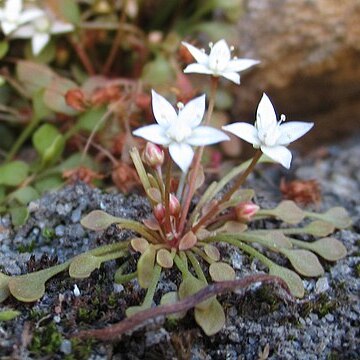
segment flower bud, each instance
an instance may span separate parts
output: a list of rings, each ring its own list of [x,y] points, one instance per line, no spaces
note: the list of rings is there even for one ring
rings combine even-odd
[[[165,217],[165,208],[163,204],[159,203],[154,208],[153,212],[156,219],[159,223],[160,224],[162,223]]]
[[[150,142],[147,142],[145,149],[143,153],[143,159],[145,163],[153,168],[155,168],[162,165],[164,161],[164,153],[162,149],[158,146]]]
[[[170,194],[169,201],[169,209],[170,215],[175,216],[179,214],[181,209],[181,206],[179,201],[175,195],[174,194]]]
[[[247,222],[251,220],[253,216],[257,213],[260,208],[259,206],[250,201],[246,201],[248,202],[242,202],[238,204],[235,208],[235,211],[236,217],[238,221]]]

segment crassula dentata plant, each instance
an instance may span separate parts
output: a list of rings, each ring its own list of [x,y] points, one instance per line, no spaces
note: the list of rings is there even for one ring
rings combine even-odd
[[[209,75],[211,79],[211,89],[207,111],[205,95],[201,95],[185,104],[179,103],[175,107],[156,91],[152,91],[152,108],[156,123],[135,129],[132,134],[148,141],[142,153],[135,147],[129,152],[153,211],[148,218],[139,221],[116,217],[96,209],[80,221],[85,228],[97,231],[103,230],[115,223],[122,229],[132,230],[135,236],[125,241],[100,247],[79,255],[63,264],[48,269],[25,275],[11,277],[0,273],[0,302],[11,294],[21,301],[30,302],[41,298],[45,291],[45,282],[54,275],[67,269],[72,278],[86,278],[105,261],[123,258],[139,253],[136,271],[128,272],[128,264],[125,259],[115,275],[115,283],[123,283],[134,279],[147,291],[142,305],[127,308],[127,317],[152,306],[154,296],[162,271],[177,271],[182,277],[177,291],[162,294],[161,304],[173,304],[198,292],[210,282],[234,280],[236,275],[231,265],[222,260],[217,244],[222,243],[229,244],[262,262],[268,269],[270,274],[281,278],[286,284],[294,297],[303,298],[304,286],[300,276],[317,277],[325,272],[317,256],[329,261],[336,261],[346,255],[346,250],[339,240],[329,236],[336,230],[350,226],[350,220],[344,208],[336,207],[320,214],[303,210],[291,201],[283,201],[273,209],[262,209],[253,201],[254,190],[241,187],[258,162],[276,162],[289,169],[292,156],[286,146],[308,132],[314,124],[302,122],[286,122],[283,114],[278,121],[273,105],[268,96],[264,93],[257,108],[255,126],[245,123],[235,123],[223,126],[222,130],[209,126],[213,113],[216,93],[220,76],[239,84],[241,80],[238,73],[258,63],[256,60],[232,58],[230,49],[224,39],[211,46],[210,55],[187,43],[183,43],[197,61],[186,68],[185,73],[195,72]],[[202,165],[204,146],[229,140],[227,131],[253,144],[256,150],[253,158],[234,168],[220,180],[208,183]],[[220,331],[225,322],[225,314],[221,304],[214,296],[195,305],[195,320],[208,336]],[[275,218],[289,225],[270,230],[248,225],[263,218]],[[267,257],[268,252],[275,252],[289,260],[289,268],[279,265]],[[315,241],[303,241],[293,236],[307,234],[316,237]]]

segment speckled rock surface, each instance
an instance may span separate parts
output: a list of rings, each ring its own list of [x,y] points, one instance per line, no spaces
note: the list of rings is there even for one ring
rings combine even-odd
[[[33,304],[22,304],[10,298],[0,306],[0,310],[9,308],[18,309],[22,314],[15,320],[0,324],[0,359],[160,359],[313,359],[357,359],[360,350],[359,337],[359,319],[360,313],[359,296],[360,171],[360,147],[356,140],[329,148],[321,156],[317,153],[304,159],[295,157],[293,169],[288,173],[277,167],[265,168],[249,179],[249,185],[258,189],[257,201],[265,207],[273,206],[281,197],[278,187],[278,180],[283,176],[305,179],[316,178],[320,180],[323,200],[319,211],[335,205],[345,206],[353,218],[353,228],[336,232],[335,236],[343,242],[348,251],[348,256],[334,264],[323,262],[326,272],[320,279],[305,279],[306,295],[304,301],[290,302],[278,298],[276,289],[270,286],[254,287],[245,292],[226,294],[219,297],[226,310],[227,318],[225,327],[216,336],[208,337],[197,327],[191,314],[177,324],[161,320],[124,337],[116,343],[89,343],[81,346],[69,340],[69,335],[78,328],[82,329],[102,326],[122,320],[126,306],[139,304],[144,292],[133,282],[120,286],[114,286],[113,276],[117,267],[115,260],[105,264],[88,279],[74,281],[63,274],[48,282],[45,297]],[[30,204],[31,216],[27,224],[19,229],[13,229],[7,216],[1,218],[0,247],[0,262],[2,270],[9,274],[17,274],[63,261],[76,254],[98,245],[125,239],[129,234],[112,226],[103,233],[88,232],[79,225],[79,219],[92,209],[103,209],[115,215],[137,219],[145,217],[149,210],[147,203],[143,198],[134,194],[127,197],[120,194],[109,194],[78,184],[47,195],[41,199]],[[225,261],[231,262],[239,277],[266,270],[259,262],[227,246],[220,249]],[[159,291],[173,289],[174,285],[170,271],[163,275]],[[52,346],[47,349],[40,341],[47,341],[46,334],[52,333]],[[75,296],[74,283],[80,289],[80,296]],[[45,235],[48,229],[53,229],[51,239]],[[29,261],[31,254],[36,257]]]

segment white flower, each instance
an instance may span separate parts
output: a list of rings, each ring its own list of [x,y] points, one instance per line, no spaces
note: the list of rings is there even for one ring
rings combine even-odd
[[[237,84],[240,84],[240,75],[236,73],[243,71],[259,63],[259,61],[251,59],[245,59],[231,58],[231,50],[224,39],[217,41],[213,46],[210,42],[211,51],[209,55],[206,54],[204,50],[201,50],[186,42],[181,42],[190,52],[197,62],[189,65],[184,69],[184,73],[193,73],[210,74],[216,77],[222,76],[232,81]]]
[[[23,9],[23,4],[22,0],[6,0],[3,8],[0,8],[0,21],[2,30],[5,36],[9,34],[15,30],[20,26],[39,17],[44,15],[44,12],[40,9],[32,7],[32,8]]]
[[[313,127],[314,123],[300,122],[292,122],[284,124],[285,116],[281,116],[280,121],[277,121],[275,110],[268,96],[264,93],[258,106],[255,126],[243,122],[230,124],[222,127],[225,130],[252,144],[256,148],[260,148],[262,152],[273,160],[289,169],[292,157],[292,153],[285,147],[290,143],[296,140],[305,134]]]
[[[173,106],[163,97],[152,90],[152,105],[153,111],[157,124],[150,125],[142,127],[134,131],[133,134],[159,145],[169,147],[169,153],[176,164],[180,167],[183,172],[187,171],[192,161],[194,154],[193,150],[191,146],[202,146],[212,144],[226,140],[230,138],[220,130],[207,126],[199,126],[203,117],[205,110],[205,95],[193,99],[184,106],[179,106],[179,113],[177,113]]]
[[[43,16],[37,18],[32,21],[31,22],[20,27],[10,35],[14,38],[20,38],[24,39],[31,38],[32,44],[32,51],[34,55],[38,55],[43,49],[50,40],[52,34],[57,34],[64,33],[73,31],[74,27],[72,24],[63,22],[59,20],[53,20],[47,15],[43,14]]]

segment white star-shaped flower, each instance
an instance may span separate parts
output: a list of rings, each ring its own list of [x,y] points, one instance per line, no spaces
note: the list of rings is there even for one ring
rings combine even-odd
[[[186,47],[197,62],[189,65],[184,69],[184,73],[194,73],[209,74],[217,77],[222,76],[235,83],[240,85],[240,75],[237,73],[247,69],[259,63],[260,62],[256,60],[243,58],[239,59],[235,57],[231,59],[231,50],[225,40],[223,39],[215,43],[214,45],[210,44],[211,49],[209,55],[206,54],[204,50],[201,50],[186,42],[181,43]]]
[[[40,9],[33,7],[23,9],[23,0],[5,0],[4,7],[0,8],[0,21],[2,30],[4,35],[8,35],[22,25],[39,17],[44,15],[44,12]]]
[[[51,36],[52,35],[70,32],[74,30],[74,26],[72,24],[63,22],[59,20],[55,20],[51,19],[48,15],[43,14],[43,16],[39,17],[28,23],[20,27],[11,34],[11,38],[19,38],[26,39],[31,38],[32,49],[33,55],[38,55],[43,49],[50,40]]]
[[[284,115],[281,116],[280,121],[277,121],[275,110],[268,96],[264,93],[258,106],[255,126],[242,122],[230,124],[221,128],[252,144],[256,148],[260,148],[262,152],[273,160],[289,169],[292,157],[292,153],[285,147],[290,143],[296,140],[305,134],[313,127],[314,123],[302,122],[298,122],[282,123],[286,120]]]
[[[170,155],[175,163],[180,167],[183,172],[187,172],[191,164],[194,154],[192,146],[202,146],[217,143],[222,141],[229,140],[229,137],[220,130],[207,126],[200,126],[205,110],[205,95],[193,99],[184,106],[179,106],[179,112],[177,113],[173,106],[163,97],[152,90],[152,105],[153,111],[157,124],[150,125],[142,127],[134,131],[133,134],[156,144],[168,147]]]

